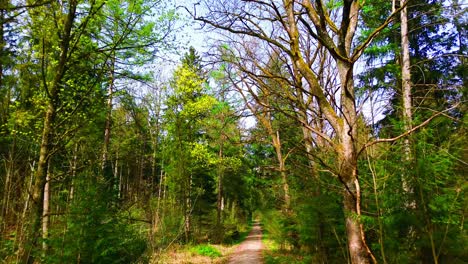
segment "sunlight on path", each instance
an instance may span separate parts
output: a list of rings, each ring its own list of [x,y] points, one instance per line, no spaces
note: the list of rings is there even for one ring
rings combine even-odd
[[[261,228],[258,222],[254,222],[252,230],[244,242],[241,243],[232,255],[228,263],[231,264],[258,264],[262,263],[262,253],[261,251],[263,247],[261,237],[262,239],[262,233]]]

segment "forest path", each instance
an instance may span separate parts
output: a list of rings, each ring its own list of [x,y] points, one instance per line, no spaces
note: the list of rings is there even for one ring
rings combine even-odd
[[[260,225],[258,222],[254,222],[252,230],[247,237],[246,240],[239,245],[229,259],[228,264],[259,264],[263,263],[262,258],[262,250],[263,246],[262,241],[262,230]]]

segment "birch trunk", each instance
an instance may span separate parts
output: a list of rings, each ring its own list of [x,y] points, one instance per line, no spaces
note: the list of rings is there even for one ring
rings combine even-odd
[[[43,238],[42,244],[43,256],[45,257],[48,250],[48,241],[47,241],[49,237],[50,211],[50,159],[48,162],[48,169],[46,178],[46,182],[44,187],[43,204],[43,209],[42,230],[42,240]]]
[[[410,61],[409,47],[408,30],[408,23],[406,1],[408,0],[400,0],[400,5],[405,5],[400,14],[401,24],[401,53],[402,59],[401,64],[402,72],[402,90],[403,112],[403,118],[405,132],[411,130],[412,126],[412,113],[411,84]],[[405,159],[408,164],[411,162],[411,145],[409,137],[405,137],[404,142],[404,149]],[[402,186],[404,191],[409,194],[414,193],[409,183],[408,175],[405,173],[402,177]],[[407,205],[411,208],[415,207],[414,201],[409,201]]]
[[[405,6],[401,11],[400,15],[401,19],[401,37],[402,59],[402,83],[403,105],[403,114],[405,126],[405,130],[410,130],[412,127],[412,113],[411,90],[411,83],[410,62],[409,45],[408,32],[408,28],[407,7]],[[405,140],[406,149],[407,157],[410,158],[409,145],[409,140]],[[405,5],[407,0],[400,0],[400,5]]]

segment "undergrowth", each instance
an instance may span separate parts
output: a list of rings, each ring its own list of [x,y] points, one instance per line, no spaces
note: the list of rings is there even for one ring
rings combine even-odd
[[[273,221],[267,221],[269,222],[262,221],[263,231],[262,242],[264,246],[263,254],[264,262],[266,264],[281,264],[285,263],[292,264],[305,264],[314,263],[312,257],[302,254],[298,254],[298,251],[292,250],[292,249],[279,234],[284,234],[285,232],[280,225]],[[269,219],[275,219],[273,218],[266,218]]]
[[[200,244],[202,245],[198,245],[192,248],[190,251],[199,255],[211,257],[212,258],[221,257],[222,255],[220,251],[211,245],[207,244]]]

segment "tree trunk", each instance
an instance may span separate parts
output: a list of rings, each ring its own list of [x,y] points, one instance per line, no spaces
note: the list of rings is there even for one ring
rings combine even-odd
[[[42,230],[42,240],[43,238],[42,244],[43,256],[45,257],[47,253],[48,247],[49,230],[50,218],[50,164],[50,160],[49,158],[45,187],[44,185],[43,205],[43,209]]]
[[[402,91],[403,111],[403,115],[404,129],[407,131],[412,128],[412,116],[411,83],[410,60],[409,48],[408,29],[407,7],[405,6],[401,11],[400,15],[401,21],[401,39],[402,59],[401,63],[402,73]],[[411,159],[411,148],[410,141],[407,136],[404,141],[405,157],[408,163]],[[406,178],[403,181],[405,191],[409,192],[410,189]],[[405,5],[406,0],[400,0],[400,5]]]
[[[289,184],[288,183],[286,169],[285,165],[285,161],[282,154],[281,140],[280,139],[279,131],[276,131],[276,133],[273,133],[273,130],[270,128],[273,145],[275,150],[279,166],[279,169],[281,177],[281,182],[283,190],[284,204],[283,203],[284,209],[284,211],[288,213],[289,212],[291,208],[290,203]],[[271,127],[271,122],[270,125]]]
[[[340,163],[339,166],[339,176],[345,188],[343,195],[345,218],[349,250],[352,264],[358,264],[375,263],[376,261],[365,241],[364,229],[360,222],[361,210],[360,211],[361,196],[357,166],[358,166],[355,142],[358,137],[358,132],[355,101],[354,96],[353,65],[346,62],[339,61],[337,63],[341,86],[341,108],[343,117],[339,126],[337,133],[340,140],[338,155]]]
[[[192,178],[192,174],[190,173],[189,175],[188,184],[186,192],[185,212],[185,224],[184,228],[185,234],[185,242],[187,242],[190,240],[191,232],[191,209],[192,205],[191,198],[191,192]]]
[[[218,156],[220,163],[219,162],[218,173],[218,183],[217,190],[218,188],[217,199],[217,227],[220,228],[222,223],[222,212],[223,186],[223,176],[224,172],[223,155],[223,150],[224,136],[222,133],[221,137],[220,148]]]
[[[364,264],[376,262],[369,248],[366,243],[363,226],[360,222],[361,212],[360,208],[361,200],[361,195],[359,182],[357,176],[357,159],[353,143],[349,134],[342,131],[341,134],[343,151],[340,156],[341,166],[340,179],[344,185],[343,198],[348,247],[351,259],[351,263],[356,264]]]
[[[111,176],[110,174],[112,174],[111,165],[108,159],[109,148],[111,135],[112,119],[113,97],[114,89],[115,55],[113,52],[110,59],[110,77],[108,85],[108,96],[106,114],[104,133],[104,139],[102,151],[102,158],[101,162],[102,176],[108,185],[109,190],[113,190],[114,186],[114,177],[118,177],[115,175]]]
[[[40,148],[38,166],[35,176],[32,194],[32,198],[33,202],[31,208],[33,225],[30,236],[33,248],[37,246],[37,240],[41,232],[41,222],[43,214],[44,188],[47,181],[47,165],[51,154],[54,130],[54,122],[56,115],[56,105],[59,100],[59,88],[66,71],[66,66],[68,59],[68,54],[71,37],[71,33],[76,11],[77,1],[71,1],[68,5],[68,12],[65,19],[62,37],[60,44],[60,55],[58,59],[58,63],[55,69],[53,81],[51,83],[48,91],[49,98],[43,126],[42,137]],[[33,260],[31,255],[28,255],[28,262],[32,262]],[[45,40],[42,41],[43,45],[46,45]],[[47,88],[48,84],[44,83],[45,88]]]
[[[351,259],[351,263],[356,264],[363,264],[372,263],[373,257],[366,243],[365,239],[363,226],[360,222],[361,211],[360,209],[361,195],[359,182],[357,176],[357,158],[352,139],[349,132],[352,127],[345,125],[345,130],[340,132],[342,151],[339,155],[340,165],[340,179],[344,185],[343,198],[348,247]]]
[[[32,243],[32,247],[36,246],[37,240],[40,234],[41,221],[43,216],[44,202],[44,190],[47,180],[47,166],[51,149],[50,147],[52,139],[53,123],[56,115],[56,111],[54,103],[50,102],[45,117],[38,165],[35,175],[35,178],[32,193],[32,202],[31,210],[34,215],[33,219],[33,227],[31,235]]]
[[[360,199],[360,195],[359,184],[356,178],[354,181],[350,181],[345,183],[345,189],[343,193],[346,227],[348,246],[350,254],[351,259],[351,263],[356,264],[364,264],[371,263],[371,256],[363,236],[363,226],[359,223],[360,209],[358,203]]]

